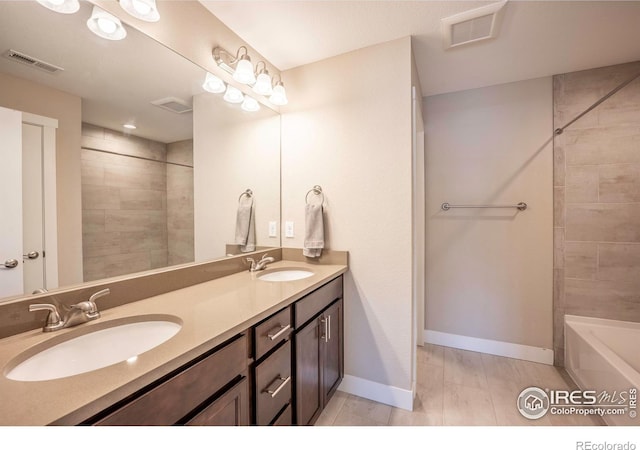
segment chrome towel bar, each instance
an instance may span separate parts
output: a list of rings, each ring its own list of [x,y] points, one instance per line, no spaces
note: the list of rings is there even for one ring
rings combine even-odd
[[[455,208],[515,208],[519,210],[519,211],[523,211],[527,209],[527,203],[521,202],[515,205],[452,205],[448,203],[443,203],[440,208],[445,211]]]

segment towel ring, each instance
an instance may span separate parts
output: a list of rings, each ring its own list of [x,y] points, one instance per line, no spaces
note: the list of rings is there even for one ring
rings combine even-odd
[[[305,197],[305,204],[309,204],[308,198],[309,194],[313,193],[322,197],[321,203],[323,206],[324,202],[324,195],[322,189],[322,187],[316,184],[313,188],[308,191]]]
[[[248,196],[246,197],[252,198],[253,194],[254,193],[250,190],[252,189],[248,189],[242,193],[239,197],[238,202],[240,202],[243,196]]]

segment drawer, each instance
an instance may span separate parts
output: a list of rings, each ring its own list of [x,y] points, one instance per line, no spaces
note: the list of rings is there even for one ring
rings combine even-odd
[[[231,381],[247,368],[247,339],[245,335],[241,335],[230,342],[220,349],[134,400],[96,423],[96,425],[173,425]]]
[[[192,426],[236,426],[249,425],[249,416],[248,412],[249,402],[248,382],[245,376],[237,384],[226,392],[185,424]]]
[[[288,307],[272,316],[254,328],[255,350],[255,359],[257,360],[278,344],[289,337],[291,333],[291,309]]]
[[[255,401],[256,421],[257,425],[269,425],[284,406],[291,402],[292,394],[291,359],[291,342],[287,341],[280,348],[255,367]]]
[[[282,411],[275,421],[274,421],[272,425],[275,426],[291,426],[292,424],[292,407],[290,403],[289,405],[287,405],[286,409]]]
[[[316,315],[335,300],[342,297],[343,293],[343,277],[340,276],[309,294],[294,304],[295,320],[295,328],[297,329]]]

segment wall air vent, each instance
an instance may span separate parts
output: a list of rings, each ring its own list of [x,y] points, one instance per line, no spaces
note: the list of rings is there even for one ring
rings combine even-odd
[[[480,41],[496,37],[497,35],[503,9],[507,2],[507,0],[492,4],[441,19],[444,49],[448,49],[471,43]]]
[[[161,99],[150,102],[154,105],[174,113],[180,114],[184,113],[191,112],[193,108],[189,103],[183,100],[173,97],[169,97]]]
[[[63,68],[56,66],[15,50],[9,49],[2,55],[5,57],[13,61],[17,62],[37,68],[51,74],[59,72],[64,70]]]

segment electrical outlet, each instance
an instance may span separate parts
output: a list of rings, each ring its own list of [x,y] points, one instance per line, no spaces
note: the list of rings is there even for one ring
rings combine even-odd
[[[294,222],[292,221],[286,221],[285,224],[285,237],[289,238],[293,238],[294,236]]]
[[[268,233],[269,237],[277,237],[277,222],[275,221],[270,221],[269,224]]]

